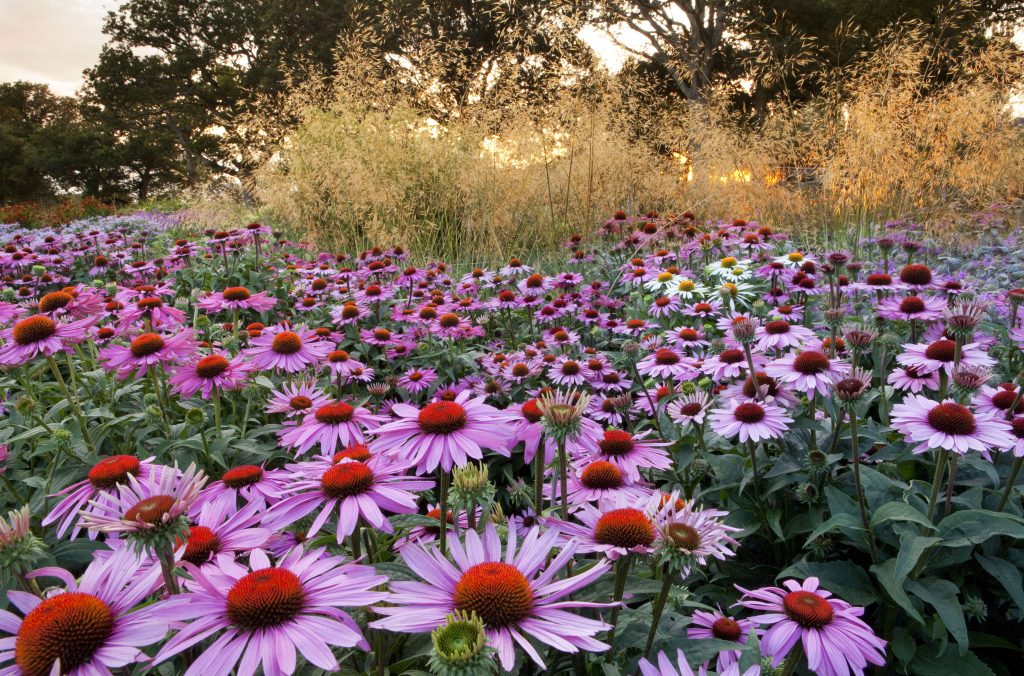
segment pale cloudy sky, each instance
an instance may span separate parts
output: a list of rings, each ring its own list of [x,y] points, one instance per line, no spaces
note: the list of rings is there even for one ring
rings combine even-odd
[[[102,23],[107,11],[118,5],[117,0],[0,0],[0,24],[3,28],[4,36],[0,43],[0,81],[27,80],[49,84],[59,94],[72,94],[82,83],[82,71],[94,63],[104,42]]]

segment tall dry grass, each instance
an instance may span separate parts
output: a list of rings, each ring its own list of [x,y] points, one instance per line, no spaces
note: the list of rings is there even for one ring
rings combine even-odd
[[[1024,141],[1009,104],[1023,75],[1017,53],[1008,43],[994,41],[982,51],[942,62],[934,27],[904,26],[884,38],[885,47],[853,69],[833,74],[823,96],[797,106],[777,105],[759,127],[738,119],[720,96],[703,103],[665,103],[634,81],[600,76],[569,84],[542,107],[489,109],[470,104],[440,125],[427,118],[399,83],[382,82],[364,53],[345,51],[337,80],[326,87],[299,87],[288,103],[298,124],[255,178],[253,188],[269,217],[287,223],[321,246],[348,250],[375,244],[399,244],[421,255],[461,260],[491,260],[549,252],[573,232],[587,231],[616,209],[692,210],[705,218],[751,217],[812,238],[841,243],[868,235],[875,223],[906,216],[948,232],[969,214],[992,203],[1012,200],[1024,193]],[[940,61],[944,86],[936,88]]]

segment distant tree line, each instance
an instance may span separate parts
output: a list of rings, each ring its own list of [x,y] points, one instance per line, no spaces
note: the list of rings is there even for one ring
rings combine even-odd
[[[632,57],[619,77],[641,77],[659,86],[666,106],[676,99],[702,101],[714,87],[725,87],[738,114],[757,124],[780,99],[790,103],[815,96],[831,81],[827,75],[851,66],[873,50],[886,28],[906,19],[941,26],[957,49],[968,49],[1016,27],[1024,1],[878,0],[377,0],[366,5],[350,0],[127,0],[108,15],[103,29],[108,39],[77,97],[56,96],[45,85],[23,82],[0,84],[0,204],[74,193],[114,202],[144,200],[219,177],[244,182],[270,156],[293,122],[284,101],[291,88],[335,75],[340,50],[356,43],[380,56],[375,66],[417,93],[425,112],[441,121],[468,106],[542,105],[551,87],[586,86],[599,62],[578,32],[586,24],[630,30]],[[935,58],[936,87],[957,53],[953,49]]]

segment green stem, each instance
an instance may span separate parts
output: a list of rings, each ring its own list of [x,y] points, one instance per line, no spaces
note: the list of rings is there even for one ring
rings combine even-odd
[[[543,488],[545,464],[544,460],[546,439],[542,437],[535,453],[534,462],[534,494],[533,498],[535,516],[541,517],[543,509]]]
[[[448,475],[439,465],[438,470],[439,494],[439,518],[440,522],[439,535],[439,544],[442,555],[446,555],[447,549],[447,535],[448,485]]]
[[[629,568],[632,560],[632,556],[628,554],[621,557],[616,561],[615,568],[615,583],[613,601],[616,605],[612,608],[609,622],[612,626],[608,633],[606,641],[610,647],[606,655],[609,659],[614,651],[614,640],[617,627],[617,621],[622,599],[624,592]]]
[[[95,455],[96,451],[88,430],[83,414],[80,408],[76,397],[73,395],[64,379],[56,362],[52,356],[46,356],[49,366],[64,394],[72,408],[73,413],[80,426],[83,438],[91,454]]]
[[[1000,512],[1005,508],[1022,467],[1024,464],[1024,457],[1018,457],[1014,459],[1010,474],[998,506],[995,511]]]
[[[936,505],[940,486],[945,469],[949,452],[945,449],[940,449],[936,460],[936,464],[933,476],[931,491],[928,506],[927,516],[929,521],[933,520]]]
[[[651,625],[645,645],[643,656],[648,657],[652,648],[657,633],[657,629],[667,601],[671,587],[673,576],[666,564],[662,569],[662,586],[657,597],[656,596],[652,611]]]
[[[565,439],[559,437],[558,444],[558,457],[560,476],[560,487],[561,519],[568,521],[567,476],[568,472],[567,465],[567,457]]]
[[[959,456],[955,453],[951,455],[949,463],[949,474],[947,482],[944,512],[944,516],[948,516],[951,512],[952,508],[952,500]]]
[[[221,413],[222,414],[219,388],[215,385],[212,389],[212,395],[214,414],[214,419],[217,437],[221,439],[222,435]]]
[[[857,430],[857,419],[855,411],[851,407],[850,414],[850,426],[852,450],[852,458],[854,470],[855,487],[862,524],[865,529],[871,557],[873,563],[877,563],[877,553],[868,516],[860,470],[860,457]]]

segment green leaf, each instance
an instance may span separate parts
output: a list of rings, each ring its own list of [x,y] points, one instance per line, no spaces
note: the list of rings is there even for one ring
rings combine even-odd
[[[941,538],[915,535],[911,534],[904,534],[901,538],[901,545],[896,560],[894,575],[897,582],[901,585],[917,564],[922,554],[937,543],[941,542]]]
[[[875,510],[871,518],[870,523],[872,527],[876,527],[888,521],[912,522],[917,523],[929,529],[933,527],[932,523],[927,519],[926,515],[910,505],[903,502],[888,502]]]
[[[1024,585],[1021,573],[1015,565],[1004,559],[999,559],[976,553],[975,558],[986,571],[1002,584],[1018,608],[1024,611]]]
[[[968,651],[964,655],[946,654],[939,654],[926,648],[919,650],[917,656],[909,666],[912,676],[949,676],[953,673],[957,676],[995,676],[994,672],[972,652]]]
[[[941,521],[938,526],[939,533],[945,541],[944,546],[955,547],[981,543],[994,536],[1003,535],[1018,539],[1024,539],[1024,519],[1010,515],[984,510],[971,510],[955,512]]]
[[[847,529],[858,531],[862,534],[864,529],[859,518],[852,514],[840,512],[834,515],[829,519],[818,527],[808,536],[805,548],[811,546],[812,542],[820,536],[833,531]]]
[[[888,559],[884,563],[872,566],[871,570],[889,595],[909,616],[920,624],[924,624],[924,619],[916,609],[904,589],[902,580],[897,578],[895,573],[896,559]]]
[[[950,633],[958,643],[961,655],[966,654],[969,644],[968,632],[962,609],[958,599],[959,588],[952,581],[935,578],[926,578],[921,580],[909,580],[905,586],[908,591],[935,608],[940,618]]]

